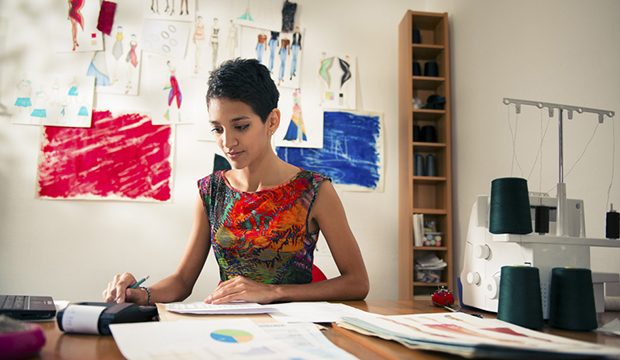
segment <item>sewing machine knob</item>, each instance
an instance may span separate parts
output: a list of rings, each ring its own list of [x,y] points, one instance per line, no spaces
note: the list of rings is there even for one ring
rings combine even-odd
[[[469,272],[467,275],[466,279],[469,284],[478,285],[480,284],[481,280],[481,278],[478,272]]]
[[[478,258],[485,259],[489,259],[491,254],[491,251],[488,245],[477,245],[474,249],[474,256]]]
[[[483,288],[485,293],[485,296],[489,299],[493,300],[498,298],[499,291],[498,287],[499,289],[498,279],[494,277],[490,277],[485,280],[483,284]]]

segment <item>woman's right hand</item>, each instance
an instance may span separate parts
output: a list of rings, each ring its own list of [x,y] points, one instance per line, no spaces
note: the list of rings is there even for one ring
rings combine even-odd
[[[136,277],[129,273],[125,273],[123,274],[114,276],[113,280],[108,285],[107,289],[104,290],[102,294],[105,302],[114,302],[118,303],[129,302],[140,304],[145,304],[148,300],[148,293],[144,290],[140,288],[134,289],[130,289],[131,286],[137,283]]]

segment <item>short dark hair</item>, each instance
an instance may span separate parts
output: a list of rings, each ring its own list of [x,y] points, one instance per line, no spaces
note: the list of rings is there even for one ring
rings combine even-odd
[[[244,59],[239,58],[232,60],[228,60],[215,70],[211,72],[208,82],[208,89],[206,97],[207,108],[211,99],[226,99],[234,101],[240,101],[249,105],[252,109],[261,119],[264,123],[273,109],[277,108],[279,97],[279,93],[267,67],[263,65],[256,59]]]

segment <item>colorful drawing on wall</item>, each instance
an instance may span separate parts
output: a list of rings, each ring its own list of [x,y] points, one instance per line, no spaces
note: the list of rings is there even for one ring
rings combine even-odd
[[[87,129],[48,127],[44,127],[40,149],[37,182],[37,198],[53,199],[118,200],[164,202],[171,201],[172,189],[173,126],[153,126],[148,115],[134,113],[114,114],[109,111],[94,111],[92,127]]]
[[[191,23],[175,21],[146,19],[143,26],[142,33],[142,50],[151,53],[177,59],[184,59],[187,51],[189,40],[189,36],[191,29]]]
[[[141,3],[133,0],[117,0],[117,4],[114,19],[114,25],[109,36],[104,34],[105,51],[94,53],[93,58],[87,72],[87,75],[96,77],[96,89],[97,93],[128,95],[138,96],[140,77],[140,71],[142,64],[142,21],[135,20],[135,14],[141,12]]]
[[[313,148],[323,148],[323,113],[322,109],[316,106],[312,106],[313,101],[308,100],[309,96],[299,89],[280,88],[280,99],[278,107],[281,113],[280,125],[274,136],[274,140],[275,146],[290,147]]]
[[[35,72],[24,71],[14,87],[11,104],[13,104],[12,115],[12,124],[41,125],[75,127],[90,127],[92,107],[94,95],[94,77],[78,76],[66,74],[46,74]]]
[[[383,123],[383,114],[357,111],[324,111],[324,149],[310,149],[277,147],[277,155],[284,160],[301,168],[318,171],[332,178],[334,184],[346,190],[353,191],[372,191],[383,192],[384,164]]]
[[[206,116],[204,95],[206,91],[206,80],[194,76],[192,68],[186,65],[190,60],[181,60],[152,55],[147,57],[145,64],[148,74],[146,85],[141,92],[152,101],[151,111],[153,124],[161,125],[168,124],[183,124],[194,123],[197,116]],[[195,110],[202,109],[202,115]]]
[[[100,2],[97,0],[68,0],[67,16],[64,18],[53,19],[54,24],[51,28],[56,31],[54,45],[56,52],[79,52],[103,50],[103,40],[102,33],[97,29],[97,25],[100,7]]]
[[[197,0],[141,0],[144,18],[164,20],[183,21],[191,22],[195,21],[196,5]]]
[[[329,55],[326,53],[322,53],[319,63],[316,77],[318,82],[319,94],[319,105],[327,108],[356,109],[356,96],[355,57],[347,55],[339,56]]]
[[[240,33],[240,55],[244,58],[254,58],[269,68],[272,78],[278,87],[286,87],[295,89],[300,87],[299,72],[303,55],[303,31],[297,28],[291,33],[285,33],[274,30],[242,26]]]

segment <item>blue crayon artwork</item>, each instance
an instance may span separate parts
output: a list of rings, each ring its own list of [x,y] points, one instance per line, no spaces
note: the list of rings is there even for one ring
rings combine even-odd
[[[305,169],[317,171],[332,178],[334,184],[339,185],[346,190],[361,191],[383,191],[383,127],[382,114],[348,110],[341,111],[324,111],[324,135],[323,148],[319,149],[305,148],[277,147],[277,154],[280,158],[292,164]]]

